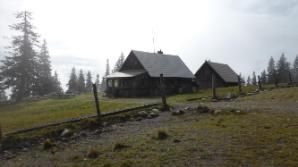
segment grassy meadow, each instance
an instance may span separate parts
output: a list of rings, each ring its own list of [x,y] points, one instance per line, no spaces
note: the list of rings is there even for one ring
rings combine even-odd
[[[16,104],[0,106],[0,122],[2,126],[4,133],[12,131],[21,128],[28,128],[34,126],[52,122],[64,120],[64,119],[75,118],[86,115],[95,114],[96,112],[93,94],[82,94],[70,99],[49,99],[32,102],[24,102]],[[140,101],[133,100],[117,99],[104,99],[100,101],[101,112],[105,112],[112,111],[118,109],[136,106],[142,104]]]
[[[70,99],[47,99],[38,101],[30,102],[24,102],[16,104],[10,105],[6,105],[0,106],[0,124],[2,125],[2,129],[4,133],[10,132],[22,128],[28,128],[34,126],[63,120],[71,118],[75,118],[86,115],[95,114],[95,106],[93,96],[92,94],[82,94]],[[118,109],[136,106],[142,104],[154,102],[159,101],[159,98],[137,98],[139,99],[131,98],[123,98],[115,99],[101,98],[100,103],[101,108],[102,112],[112,111]],[[168,102],[172,105],[179,103],[186,103],[190,99],[197,98],[201,101],[207,101],[207,102],[211,100],[212,91],[210,90],[205,90],[194,93],[177,95],[168,97]],[[280,94],[281,97],[292,98],[297,98],[297,94],[294,93],[297,92],[297,88],[289,88],[296,90],[285,92],[286,88],[274,90],[273,95],[263,95],[267,98],[262,97],[262,95],[258,96],[260,100],[261,99],[272,98],[271,96],[275,96],[276,92]],[[227,93],[231,93],[237,96],[239,95],[238,87],[228,87],[224,88],[218,88],[217,93],[218,97],[223,98]],[[244,94],[255,91],[257,87],[255,86],[243,86],[242,89]],[[247,98],[247,100],[254,98],[254,96],[248,96],[243,99]],[[272,88],[272,85],[269,85],[265,88]]]

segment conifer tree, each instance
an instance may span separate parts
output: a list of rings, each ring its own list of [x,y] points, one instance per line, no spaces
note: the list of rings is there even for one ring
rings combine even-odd
[[[253,85],[257,85],[257,81],[255,72],[253,70],[252,79],[252,83]]]
[[[293,65],[294,79],[297,83],[298,81],[298,55],[297,55],[293,63]]]
[[[124,56],[124,55],[122,52],[116,63],[114,67],[113,72],[115,72],[119,71],[123,64],[125,59]]]
[[[77,92],[78,88],[78,78],[77,76],[75,67],[73,67],[71,71],[70,77],[69,81],[67,85],[68,85],[68,92]]]
[[[249,75],[247,78],[247,85],[251,85],[251,79]]]
[[[277,75],[276,71],[275,62],[272,56],[269,61],[267,69],[268,79],[268,83],[273,84],[271,83],[275,83],[277,78],[276,73]]]
[[[100,84],[100,75],[98,74],[97,73],[96,78],[95,84],[98,85]]]
[[[31,22],[32,20],[31,13],[26,11],[16,13],[16,17],[19,21],[19,22],[10,26],[11,29],[19,32],[18,35],[14,36],[10,48],[10,55],[8,56],[2,61],[3,65],[0,69],[2,75],[5,79],[5,84],[12,89],[12,94],[11,98],[16,101],[19,101],[26,97],[32,96],[34,91],[34,87],[36,83],[37,69],[36,71],[37,63],[37,55],[33,47],[38,44],[38,34],[34,32],[34,28]]]
[[[63,93],[63,88],[62,90],[60,79],[59,81],[58,73],[55,71],[54,75],[52,79],[53,91],[51,92],[62,93]]]
[[[86,87],[86,91],[88,92],[92,92],[92,75],[90,71],[87,72]]]
[[[42,96],[54,91],[54,89],[52,81],[53,79],[51,75],[51,65],[49,53],[45,39],[42,44],[40,53],[37,56],[37,62],[38,60],[37,67],[37,73],[35,85],[34,94],[41,96]]]
[[[85,79],[84,74],[82,68],[79,72],[78,84],[78,88],[77,91],[81,93],[86,91]]]
[[[290,63],[288,62],[287,61],[285,56],[283,52],[282,55],[281,55],[279,60],[277,64],[277,74],[279,82],[281,82],[285,83],[290,82],[290,76],[289,78],[290,68]]]
[[[265,84],[266,83],[267,83],[266,71],[264,70],[263,70],[260,77],[261,81],[261,83]]]

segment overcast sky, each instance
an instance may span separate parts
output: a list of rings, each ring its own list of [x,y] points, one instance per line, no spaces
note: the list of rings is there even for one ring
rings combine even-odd
[[[72,66],[86,70],[90,70],[94,73],[98,73],[102,76],[105,70],[105,61],[109,58],[112,67],[122,51],[127,56],[131,49],[144,51],[153,52],[153,33],[155,40],[155,50],[161,49],[165,53],[179,55],[194,74],[205,60],[209,60],[229,64],[237,73],[241,73],[245,76],[249,75],[254,70],[258,73],[267,67],[268,60],[272,55],[276,60],[284,51],[291,64],[298,53],[298,0],[292,0],[183,0],[179,1],[175,0],[73,0],[0,0],[0,55],[5,54],[5,46],[9,45],[13,33],[7,27],[15,22],[14,13],[23,10],[32,11],[34,19],[33,23],[36,27],[36,31],[47,40],[52,62],[53,69],[58,71],[64,88]]]

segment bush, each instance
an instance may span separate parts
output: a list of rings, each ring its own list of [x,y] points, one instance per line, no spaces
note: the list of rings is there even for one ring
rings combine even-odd
[[[92,147],[90,148],[89,149],[87,153],[87,157],[90,158],[97,158],[99,155],[98,151],[94,148]]]
[[[55,145],[50,139],[46,139],[43,143],[43,148],[44,150],[48,150],[54,147]]]
[[[0,123],[0,143],[2,140],[3,136],[2,131],[2,127]]]
[[[157,134],[156,139],[159,140],[163,140],[168,138],[169,137],[168,133],[166,129],[159,129],[157,132]]]
[[[125,148],[130,147],[126,145],[121,143],[116,143],[114,147],[114,151],[121,150]]]

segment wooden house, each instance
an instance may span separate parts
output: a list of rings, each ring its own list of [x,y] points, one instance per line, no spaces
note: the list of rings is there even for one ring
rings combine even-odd
[[[222,87],[233,86],[237,86],[238,84],[238,75],[234,72],[232,68],[228,67],[230,66],[226,64],[217,63],[209,61],[205,61],[204,63],[195,74],[196,78],[196,82],[199,88],[200,89],[204,89],[211,88],[212,86],[212,75],[214,75],[215,83],[216,87]]]
[[[140,51],[132,50],[124,62],[122,66],[119,71],[111,74],[106,77],[107,83],[106,93],[108,96],[119,97],[125,97],[148,96],[156,96],[160,95],[160,74],[163,74],[165,80],[166,90],[167,95],[179,93],[192,92],[193,88],[195,84],[195,78],[193,74],[179,57],[174,55],[170,55],[164,54],[160,51],[157,53],[151,53]]]

